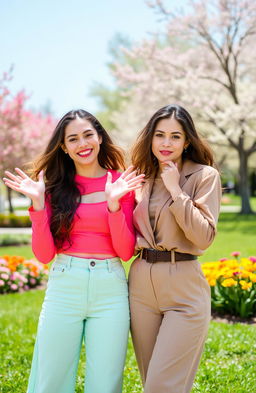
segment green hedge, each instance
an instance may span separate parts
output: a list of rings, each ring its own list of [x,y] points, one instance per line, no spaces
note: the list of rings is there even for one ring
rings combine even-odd
[[[31,222],[29,216],[18,216],[14,214],[4,215],[6,214],[0,214],[0,227],[31,227]]]
[[[30,244],[31,242],[31,235],[10,234],[9,234],[1,234],[0,237],[0,246],[8,246],[19,245]]]

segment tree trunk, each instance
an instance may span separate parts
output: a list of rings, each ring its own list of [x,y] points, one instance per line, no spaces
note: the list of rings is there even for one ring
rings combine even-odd
[[[7,197],[9,205],[9,213],[14,213],[14,210],[12,204],[12,191],[8,186],[7,189]]]
[[[247,154],[244,149],[241,148],[238,152],[239,154],[239,193],[241,197],[241,209],[240,213],[243,214],[252,214],[254,213],[251,208],[250,203],[250,192],[248,170],[248,158]]]

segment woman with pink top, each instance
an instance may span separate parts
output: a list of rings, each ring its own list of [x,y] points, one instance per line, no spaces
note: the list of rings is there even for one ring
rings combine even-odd
[[[5,184],[11,188],[22,193],[32,200],[32,206],[29,211],[32,222],[32,247],[35,255],[42,263],[48,263],[57,255],[52,265],[45,297],[40,316],[28,389],[27,393],[71,393],[75,391],[76,374],[83,338],[86,346],[86,368],[85,393],[122,393],[122,376],[126,353],[129,322],[128,294],[125,273],[119,258],[129,261],[134,251],[135,237],[132,222],[132,216],[134,205],[134,190],[140,187],[144,175],[136,176],[133,170],[129,168],[121,174],[117,171],[124,168],[123,154],[112,142],[108,134],[94,116],[83,110],[75,110],[69,112],[59,121],[46,149],[36,163],[33,172],[33,180],[16,167],[16,175],[6,171]]]

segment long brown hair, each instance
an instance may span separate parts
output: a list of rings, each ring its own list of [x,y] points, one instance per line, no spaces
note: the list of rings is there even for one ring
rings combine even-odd
[[[152,151],[152,140],[157,124],[160,120],[170,118],[173,116],[181,125],[186,135],[186,139],[189,143],[188,147],[183,152],[182,159],[189,159],[197,163],[214,166],[214,161],[212,153],[206,142],[201,139],[198,134],[191,116],[184,108],[178,105],[169,105],[159,109],[151,118],[139,134],[137,139],[133,147],[131,157],[132,155],[132,163],[139,173],[144,173],[146,178],[155,176],[159,168],[158,160],[157,160]]]
[[[97,119],[90,113],[84,110],[81,109],[77,110],[73,110],[65,114],[58,123],[48,144],[43,154],[34,162],[32,172],[32,177],[37,178],[40,171],[44,170],[46,189],[46,197],[51,205],[52,213],[50,224],[50,228],[57,248],[61,248],[66,240],[71,246],[70,235],[74,214],[81,200],[81,196],[78,188],[75,182],[76,169],[73,160],[63,151],[62,146],[64,142],[65,132],[67,125],[78,117],[89,121],[102,139],[98,159],[100,166],[106,169],[112,169],[117,170],[125,168],[124,157],[121,149],[113,144],[112,140],[106,131]]]

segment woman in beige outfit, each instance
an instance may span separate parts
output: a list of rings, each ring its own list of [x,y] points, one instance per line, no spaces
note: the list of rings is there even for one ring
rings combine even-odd
[[[171,105],[160,109],[154,114],[140,134],[133,150],[132,160],[139,173],[145,173],[147,181],[137,197],[137,205],[134,212],[134,222],[137,232],[137,249],[139,255],[130,268],[129,280],[132,336],[136,355],[144,387],[144,393],[186,393],[190,392],[206,338],[210,316],[210,289],[197,259],[212,242],[215,236],[221,196],[221,187],[219,174],[213,167],[213,157],[210,150],[197,134],[192,118],[185,109],[177,105]]]

